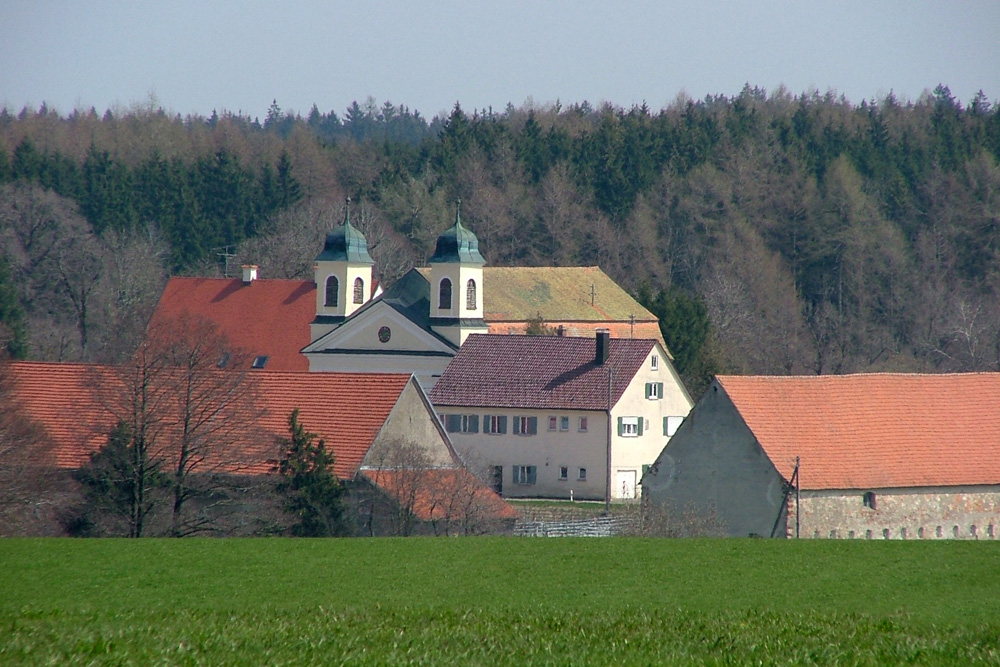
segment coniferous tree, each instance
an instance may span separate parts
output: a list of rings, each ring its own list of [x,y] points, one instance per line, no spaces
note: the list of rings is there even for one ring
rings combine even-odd
[[[278,470],[282,478],[278,486],[278,492],[284,495],[286,511],[296,520],[290,528],[291,535],[299,537],[326,537],[344,534],[342,498],[344,490],[333,471],[334,457],[326,449],[324,440],[316,441],[316,434],[306,431],[304,425],[299,422],[299,411],[296,407],[289,416],[289,438],[280,440],[282,455]]]

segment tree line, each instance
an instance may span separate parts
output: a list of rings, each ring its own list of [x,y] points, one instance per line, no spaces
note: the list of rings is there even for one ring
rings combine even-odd
[[[765,91],[748,85],[733,97],[679,98],[663,110],[582,103],[465,111],[461,106],[429,121],[405,107],[368,100],[341,115],[313,108],[305,118],[273,104],[264,122],[228,113],[182,118],[148,106],[103,114],[76,111],[65,117],[44,108],[0,113],[0,182],[6,183],[0,208],[9,211],[12,197],[58,198],[58,206],[79,216],[97,243],[134,234],[158,238],[160,272],[223,273],[219,247],[234,246],[235,260],[259,263],[264,277],[307,277],[324,233],[340,219],[342,198],[352,196],[385,284],[428,256],[438,233],[452,220],[451,201],[463,199],[463,220],[477,233],[488,263],[495,265],[599,265],[662,317],[665,338],[694,394],[711,373],[838,373],[869,370],[947,371],[1000,369],[1000,311],[997,298],[1000,213],[1000,109],[981,93],[963,105],[943,84],[913,102],[887,97],[854,105],[836,93]],[[0,271],[0,314],[29,332],[21,347],[32,355],[53,353],[32,342],[41,332],[26,296],[25,253],[6,244]],[[61,314],[47,317],[83,325],[71,290],[63,279]],[[71,356],[93,354],[74,341]]]

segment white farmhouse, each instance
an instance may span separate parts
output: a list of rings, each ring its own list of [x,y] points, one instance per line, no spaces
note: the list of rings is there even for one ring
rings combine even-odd
[[[429,395],[456,447],[469,466],[488,472],[495,489],[507,497],[539,497],[569,499],[632,499],[638,495],[637,484],[646,467],[652,463],[693,405],[662,345],[654,339],[612,339],[607,332],[598,332],[594,338],[514,335],[470,334]]]

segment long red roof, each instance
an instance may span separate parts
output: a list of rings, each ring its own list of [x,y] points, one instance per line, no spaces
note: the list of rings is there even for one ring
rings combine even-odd
[[[316,288],[312,281],[269,279],[256,279],[245,285],[241,279],[174,277],[169,280],[151,320],[150,327],[162,326],[186,313],[213,321],[236,347],[255,357],[264,355],[269,357],[265,368],[269,370],[308,370],[308,359],[298,351],[310,343],[310,323],[316,315]]]
[[[242,443],[240,452],[233,454],[232,459],[240,462],[239,471],[253,473],[269,472],[278,453],[276,438],[288,438],[288,418],[294,407],[300,410],[299,420],[306,429],[324,439],[328,450],[335,454],[335,473],[342,479],[352,478],[411,377],[405,374],[382,374],[314,373],[264,370],[250,372],[248,380],[257,392],[261,414],[256,418],[260,431],[254,442]],[[90,453],[104,445],[116,419],[101,402],[94,388],[96,382],[105,386],[119,381],[110,368],[84,364],[36,362],[16,362],[11,364],[17,394],[27,415],[42,425],[53,442],[53,464],[61,468],[76,468],[87,462]]]
[[[797,456],[800,461],[800,484],[803,489],[866,489],[1000,484],[1000,373],[974,373],[970,374],[863,374],[839,376],[782,377],[772,376],[720,376],[716,379],[781,475],[790,481]]]

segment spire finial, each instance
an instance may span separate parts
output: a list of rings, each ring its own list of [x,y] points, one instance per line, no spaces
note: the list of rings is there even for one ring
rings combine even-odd
[[[345,225],[350,223],[350,212],[351,196],[346,196],[346,202],[345,217],[344,221]]]
[[[455,221],[456,225],[460,225],[460,219],[461,199],[457,197],[455,201],[456,203],[456,217]]]

